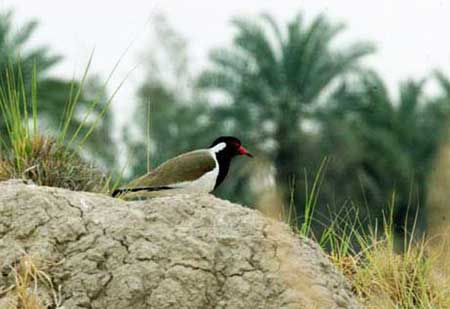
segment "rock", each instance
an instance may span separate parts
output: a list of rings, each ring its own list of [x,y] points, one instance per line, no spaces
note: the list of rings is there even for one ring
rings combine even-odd
[[[318,246],[311,241],[293,234],[287,225],[263,217],[259,212],[218,199],[210,195],[182,195],[135,202],[127,202],[102,195],[31,185],[16,181],[0,183],[0,290],[14,285],[14,267],[25,254],[38,262],[53,282],[39,285],[39,291],[46,303],[59,302],[50,306],[62,308],[355,308],[359,307],[342,275],[336,271]],[[9,293],[0,293],[0,303],[6,303],[5,297],[14,297]]]

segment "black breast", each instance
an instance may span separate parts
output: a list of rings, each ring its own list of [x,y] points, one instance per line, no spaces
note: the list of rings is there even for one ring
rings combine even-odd
[[[216,157],[219,167],[219,172],[218,176],[216,180],[215,187],[213,188],[217,188],[224,180],[229,170],[231,160],[233,156],[225,149],[222,151],[218,151],[220,152],[216,153]]]

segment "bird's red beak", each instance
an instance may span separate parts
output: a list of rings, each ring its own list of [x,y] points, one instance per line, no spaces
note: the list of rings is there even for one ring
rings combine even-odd
[[[238,153],[241,155],[246,155],[252,158],[253,158],[253,155],[248,152],[241,144],[238,149]]]

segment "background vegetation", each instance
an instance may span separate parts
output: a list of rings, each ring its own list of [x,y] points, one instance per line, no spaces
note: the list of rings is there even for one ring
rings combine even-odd
[[[363,58],[377,51],[373,44],[363,41],[341,46],[334,41],[345,28],[322,15],[306,23],[301,13],[291,20],[278,23],[269,15],[234,18],[232,24],[236,32],[230,45],[211,50],[209,68],[196,75],[190,66],[187,41],[161,16],[155,16],[153,26],[155,37],[145,59],[146,77],[136,90],[136,112],[120,135],[128,147],[126,178],[136,177],[176,154],[196,148],[207,147],[218,135],[236,135],[259,159],[252,163],[236,160],[229,178],[217,194],[230,200],[250,205],[258,205],[263,194],[269,192],[276,198],[265,200],[280,204],[283,209],[275,213],[299,228],[300,233],[318,239],[355,284],[355,292],[365,300],[379,294],[394,305],[427,307],[449,301],[448,290],[437,292],[426,251],[429,245],[419,236],[427,231],[427,224],[441,233],[449,227],[448,187],[450,178],[447,174],[450,103],[450,82],[444,68],[418,80],[405,79],[398,87],[398,96],[390,94],[382,77],[372,68],[363,66]],[[71,81],[50,77],[48,71],[62,58],[53,54],[49,47],[30,48],[27,44],[38,24],[34,21],[18,26],[14,24],[11,11],[0,15],[0,131],[1,137],[0,178],[25,177],[41,184],[60,186],[78,190],[102,191],[107,184],[105,172],[121,169],[117,162],[122,162],[112,137],[114,129],[110,106],[111,98],[101,77],[85,75]],[[438,91],[431,95],[424,89],[429,82],[437,85]],[[92,169],[91,161],[95,161],[104,170]],[[403,256],[394,252],[403,248]],[[406,290],[394,290],[402,285]]]
[[[377,51],[371,42],[355,42],[346,46],[335,45],[334,41],[345,28],[342,24],[335,24],[322,14],[307,24],[300,14],[283,25],[268,15],[234,18],[232,25],[236,31],[231,45],[211,51],[209,68],[194,77],[191,71],[186,41],[160,15],[154,25],[157,38],[149,55],[147,77],[137,92],[138,106],[135,116],[139,127],[139,143],[133,145],[139,150],[133,152],[133,175],[143,173],[147,167],[146,145],[150,144],[152,164],[157,164],[177,153],[208,145],[215,135],[237,135],[259,156],[259,164],[237,163],[232,171],[233,181],[227,181],[217,194],[233,201],[254,205],[260,195],[263,184],[251,180],[263,174],[275,181],[277,193],[287,206],[293,202],[298,221],[302,220],[307,189],[324,158],[328,158],[320,188],[316,212],[318,216],[312,227],[319,233],[347,204],[359,208],[358,215],[367,225],[382,221],[382,215],[394,195],[394,226],[400,234],[414,217],[418,217],[417,227],[424,232],[427,218],[428,184],[437,151],[448,136],[447,124],[450,110],[449,81],[443,70],[431,72],[421,80],[406,79],[399,85],[397,98],[388,92],[382,77],[372,68],[365,67],[361,60]],[[437,85],[438,90],[433,96],[425,92],[425,87],[431,83]],[[148,142],[142,140],[148,129],[147,112],[150,105],[150,134]],[[153,56],[159,52],[166,56],[165,60]]]

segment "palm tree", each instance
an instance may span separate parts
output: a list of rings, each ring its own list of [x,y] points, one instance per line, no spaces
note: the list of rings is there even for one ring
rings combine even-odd
[[[394,193],[397,225],[403,227],[406,221],[411,229],[411,221],[426,201],[427,181],[441,136],[444,116],[441,102],[437,100],[429,100],[423,95],[424,80],[417,81],[409,80],[400,85],[399,97],[396,101],[391,98],[381,78],[373,72],[365,73],[359,82],[349,84],[343,83],[334,94],[322,114],[323,144],[328,144],[328,151],[333,151],[335,157],[351,157],[342,168],[341,178],[336,180],[336,183],[348,181],[348,175],[353,175],[360,183],[354,184],[353,199],[367,203],[374,217],[379,216],[384,207],[391,199]],[[347,144],[345,148],[334,147],[343,142]],[[337,135],[338,130],[345,132]]]
[[[3,80],[7,69],[12,68],[17,70],[20,64],[25,80],[31,80],[31,74],[34,64],[38,67],[37,71],[40,76],[38,77],[43,77],[51,67],[57,63],[61,58],[58,56],[52,54],[47,47],[30,48],[26,45],[34,33],[38,24],[34,20],[26,23],[21,27],[15,27],[13,20],[13,15],[12,11],[7,11],[0,14],[0,61],[1,75]]]
[[[298,14],[283,31],[269,15],[262,15],[256,20],[241,18],[234,19],[233,24],[237,30],[231,47],[214,50],[211,54],[212,68],[204,72],[199,79],[200,88],[208,90],[218,90],[225,95],[226,102],[216,109],[217,120],[230,124],[230,132],[250,141],[271,159],[275,167],[279,186],[286,190],[293,177],[298,184],[304,178],[301,173],[304,159],[301,155],[307,141],[303,136],[305,132],[303,126],[310,113],[332,85],[347,73],[358,68],[359,60],[374,51],[374,46],[366,43],[356,43],[342,49],[333,48],[334,39],[344,28],[342,24],[336,25],[332,24],[322,15],[315,18],[311,23],[307,24],[303,21],[302,15]]]
[[[154,167],[167,159],[180,153],[198,147],[206,147],[211,141],[208,126],[207,112],[208,108],[205,102],[192,98],[193,96],[187,85],[190,79],[188,62],[187,43],[172,27],[163,15],[157,15],[153,20],[153,29],[156,41],[152,47],[151,52],[145,53],[147,70],[146,77],[137,90],[137,108],[133,117],[134,121],[124,130],[125,138],[133,149],[131,169],[132,177],[146,172],[148,168]],[[147,162],[149,158],[151,162]]]

